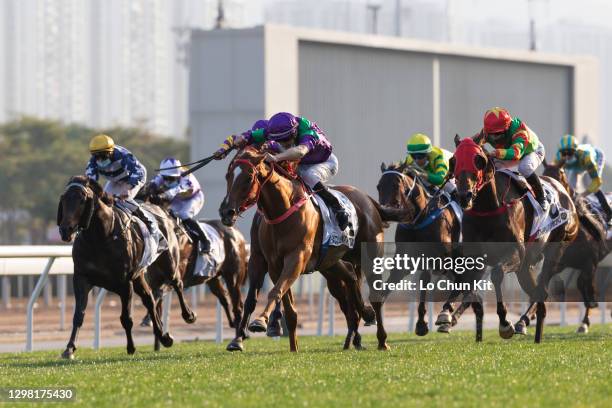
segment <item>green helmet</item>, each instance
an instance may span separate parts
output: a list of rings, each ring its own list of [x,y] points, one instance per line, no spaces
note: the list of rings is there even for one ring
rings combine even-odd
[[[414,153],[428,153],[432,151],[432,146],[430,138],[426,135],[422,133],[414,133],[409,139],[407,143],[407,152],[411,154]]]

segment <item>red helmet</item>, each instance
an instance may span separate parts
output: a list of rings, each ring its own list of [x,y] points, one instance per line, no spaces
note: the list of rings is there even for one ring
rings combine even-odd
[[[494,107],[486,111],[484,118],[484,132],[488,134],[496,133],[500,133],[506,131],[510,126],[512,119],[511,115],[509,113],[506,109],[498,107]]]

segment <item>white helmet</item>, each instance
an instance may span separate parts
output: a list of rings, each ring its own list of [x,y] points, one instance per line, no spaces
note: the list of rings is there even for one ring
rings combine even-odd
[[[180,166],[182,166],[181,162],[177,159],[170,157],[162,160],[160,164],[160,169],[161,169],[160,173],[162,176],[173,177],[181,177],[181,170]],[[175,167],[177,168],[166,169],[170,167]]]

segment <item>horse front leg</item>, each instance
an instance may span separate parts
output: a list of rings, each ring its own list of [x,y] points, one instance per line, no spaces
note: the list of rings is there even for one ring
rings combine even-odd
[[[140,274],[140,276],[133,281],[134,290],[140,297],[150,316],[152,321],[154,334],[159,340],[164,347],[171,347],[173,343],[173,337],[168,333],[163,334],[163,330],[159,315],[156,309],[156,303],[150,288],[144,277],[144,274]]]
[[[419,295],[418,316],[415,329],[415,334],[418,336],[423,336],[427,335],[429,330],[427,322],[425,321],[426,307],[426,300],[427,294],[426,290],[421,290]],[[420,282],[421,287],[426,287],[431,280],[431,275],[430,271],[421,271]]]
[[[593,284],[593,280],[596,270],[596,266],[589,266],[582,269],[578,279],[577,285],[583,299],[585,310],[581,325],[577,328],[576,332],[580,334],[584,334],[588,333],[590,325],[590,321],[589,317],[591,309],[596,308],[598,305],[595,299],[595,292]]]
[[[131,281],[127,283],[125,288],[121,291],[120,295],[122,310],[120,318],[121,324],[125,331],[127,340],[127,353],[131,355],[135,353],[136,350],[134,344],[132,333],[133,321],[131,315],[131,306],[133,291],[133,285]]]
[[[278,303],[300,275],[304,272],[306,261],[311,255],[311,251],[304,247],[295,250],[283,258],[282,263],[282,272],[278,275],[277,269],[271,267],[270,275],[275,283],[268,295],[268,299],[267,303],[259,317],[253,320],[249,326],[249,330],[254,329],[259,331],[266,330],[270,315]]]
[[[294,299],[292,294],[291,287],[286,292],[282,298],[286,323],[289,334],[290,348],[290,352],[298,352],[297,329],[298,316],[295,307]]]
[[[268,266],[262,253],[252,248],[252,252],[248,262],[248,273],[249,287],[244,305],[244,312],[240,321],[236,327],[234,339],[230,342],[226,348],[227,351],[244,351],[243,340],[247,338],[246,328],[252,313],[255,309],[257,302],[257,298],[259,291],[262,287],[268,268]]]
[[[83,322],[88,301],[89,294],[93,286],[82,276],[77,271],[73,276],[73,282],[75,301],[75,305],[73,319],[73,325],[70,338],[65,350],[62,354],[62,358],[69,359],[74,359],[74,354],[77,348],[76,345],[78,334]]]
[[[234,322],[229,308],[228,295],[227,291],[223,286],[219,278],[219,276],[215,276],[207,281],[206,283],[212,293],[216,296],[220,303],[225,313],[231,328],[235,328]]]
[[[513,324],[507,320],[507,310],[503,300],[502,285],[504,273],[500,265],[495,265],[491,272],[491,278],[495,291],[497,303],[497,312],[499,320],[499,335],[504,339],[508,339],[512,338],[515,332]]]

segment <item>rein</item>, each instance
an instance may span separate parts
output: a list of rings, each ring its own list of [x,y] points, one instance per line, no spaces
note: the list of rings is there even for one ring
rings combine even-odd
[[[239,207],[239,215],[258,202],[261,193],[265,184],[269,182],[275,171],[279,173],[290,180],[294,180],[298,178],[298,176],[289,172],[275,163],[271,164],[271,169],[268,176],[260,184],[259,177],[260,173],[256,165],[245,159],[235,159],[230,168],[234,168],[236,164],[244,164],[253,169],[254,180],[257,185],[257,191],[253,199],[246,198]],[[301,208],[308,200],[312,195],[308,193],[301,197],[298,201],[293,204],[282,214],[276,218],[270,219],[266,216],[263,210],[258,206],[257,210],[267,224],[273,225],[282,223],[284,221]],[[300,182],[304,191],[308,191],[301,179],[299,179]]]

